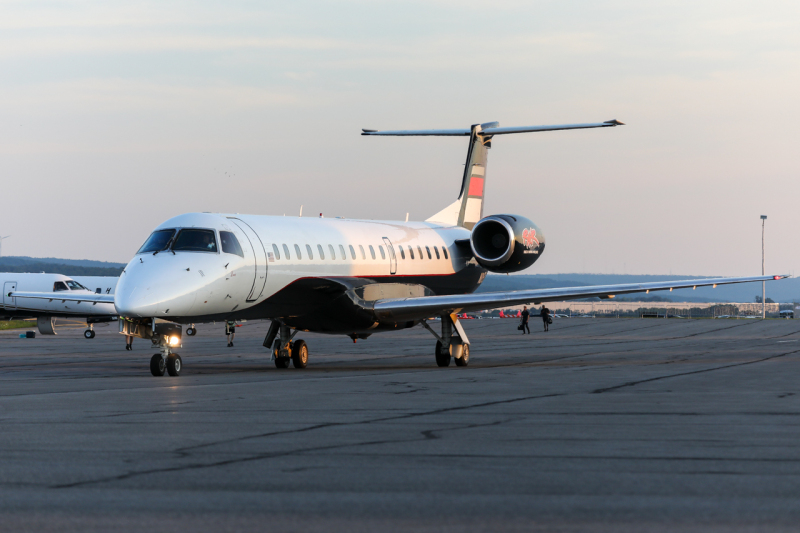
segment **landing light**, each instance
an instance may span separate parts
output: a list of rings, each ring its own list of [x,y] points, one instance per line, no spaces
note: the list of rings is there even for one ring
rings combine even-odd
[[[169,340],[170,347],[171,346],[177,346],[179,345],[181,340],[180,337],[176,336],[171,336]]]

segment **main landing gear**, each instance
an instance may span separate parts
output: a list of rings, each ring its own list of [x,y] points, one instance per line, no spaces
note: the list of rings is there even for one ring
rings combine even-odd
[[[89,323],[89,327],[88,329],[84,331],[84,337],[87,339],[91,339],[95,338],[95,333],[93,329],[93,325]]]
[[[197,331],[194,325],[195,324],[191,324],[189,328],[187,328],[186,333],[186,335],[190,336],[194,336],[195,335]]]
[[[435,350],[435,360],[438,367],[446,367],[450,365],[451,359],[455,360],[456,366],[464,367],[469,364],[470,346],[469,341],[460,322],[456,314],[444,315],[441,317],[442,333],[440,337],[424,319],[421,324],[437,338]]]
[[[301,369],[306,368],[308,361],[308,348],[306,342],[303,340],[292,341],[293,337],[297,334],[297,330],[292,331],[289,327],[276,320],[273,320],[264,342],[265,347],[272,347],[272,351],[271,358],[274,362],[276,367],[280,369],[288,368],[291,364],[297,369]]]

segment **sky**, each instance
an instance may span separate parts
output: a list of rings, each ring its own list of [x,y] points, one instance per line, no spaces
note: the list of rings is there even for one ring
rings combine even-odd
[[[509,213],[531,217],[547,236],[547,251],[527,273],[567,272],[649,274],[750,275],[761,273],[761,214],[766,216],[767,273],[800,273],[799,223],[800,3],[781,1],[471,1],[237,1],[145,2],[0,0],[0,231],[3,254],[127,262],[156,225],[179,213],[201,211],[297,216],[302,204],[304,214],[373,219],[426,219],[457,197],[467,148],[466,138],[361,138],[360,129],[461,128],[488,121],[514,126],[621,120],[626,127],[502,136],[494,140],[489,156],[484,214]]]

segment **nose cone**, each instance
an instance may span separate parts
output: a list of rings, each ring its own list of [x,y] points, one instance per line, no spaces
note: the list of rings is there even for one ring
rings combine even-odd
[[[134,318],[157,317],[166,319],[189,315],[194,304],[198,287],[174,268],[167,264],[160,264],[151,259],[149,264],[133,261],[126,268],[118,283],[115,293],[115,307],[121,316]]]

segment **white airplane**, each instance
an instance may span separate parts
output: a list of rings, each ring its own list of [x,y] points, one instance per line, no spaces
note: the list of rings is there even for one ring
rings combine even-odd
[[[0,285],[4,288],[0,300],[0,318],[5,319],[36,318],[39,332],[46,335],[56,335],[55,321],[56,317],[84,318],[88,326],[83,335],[88,339],[96,337],[92,324],[117,320],[117,313],[113,302],[82,299],[100,294],[113,297],[119,277],[88,276],[70,277],[59,274],[39,273],[0,273]],[[21,291],[53,294],[49,299],[29,298],[12,295]]]
[[[364,130],[362,136],[420,135],[469,137],[469,144],[459,199],[423,222],[410,222],[200,213],[190,213],[171,218],[157,227],[123,271],[114,296],[96,295],[97,301],[114,302],[121,317],[120,332],[148,339],[161,350],[150,359],[151,374],[179,376],[183,360],[172,349],[181,346],[181,324],[239,319],[272,319],[265,341],[278,368],[306,368],[309,350],[305,341],[293,339],[299,331],[349,335],[354,341],[377,332],[399,330],[421,324],[436,337],[435,360],[439,366],[449,366],[452,357],[458,366],[468,365],[471,345],[458,319],[459,313],[516,305],[590,297],[612,298],[617,294],[778,279],[786,276],[763,276],[547,289],[473,294],[488,272],[508,273],[526,269],[540,257],[546,247],[542,230],[524,216],[503,214],[483,217],[487,154],[494,136],[526,132],[615,127],[622,124],[614,120],[600,123],[502,128],[495,122],[454,130],[383,131]],[[426,321],[432,316],[441,316],[440,335]],[[16,297],[53,298],[48,294],[18,292]]]

